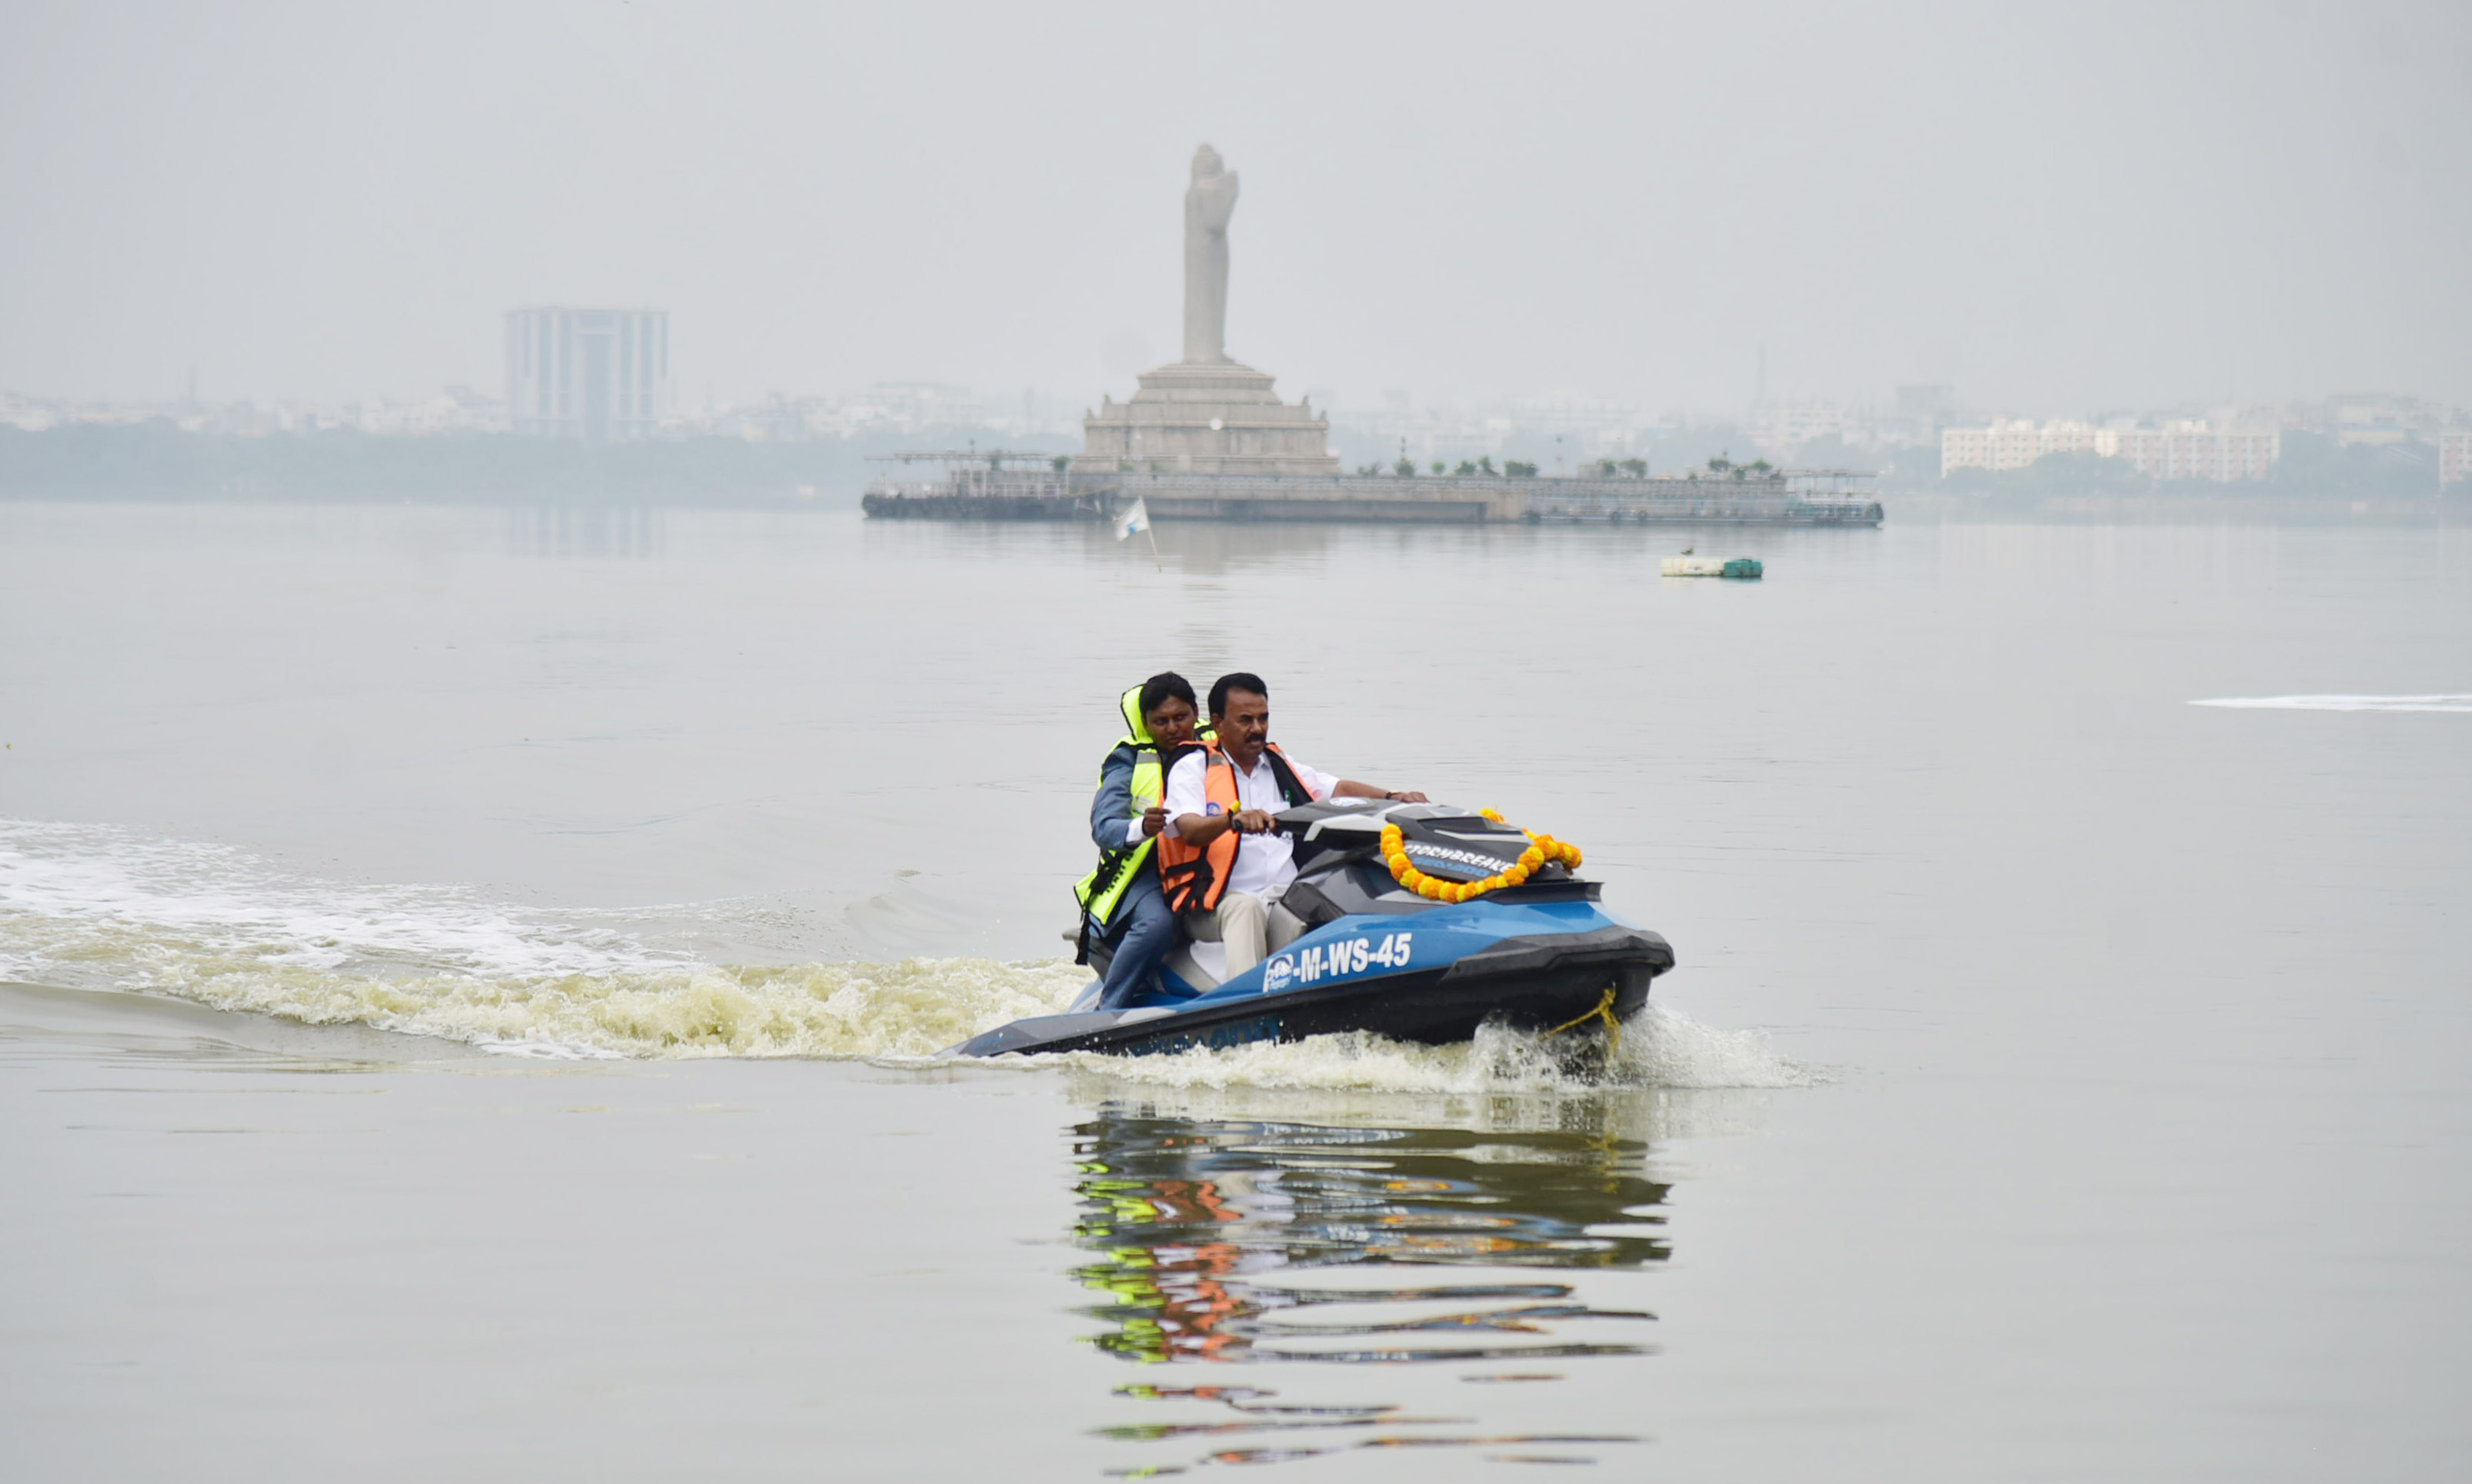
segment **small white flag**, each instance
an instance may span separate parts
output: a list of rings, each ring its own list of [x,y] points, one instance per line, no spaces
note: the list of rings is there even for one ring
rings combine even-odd
[[[1121,541],[1137,532],[1150,530],[1150,522],[1144,499],[1138,498],[1116,517],[1115,535]]]

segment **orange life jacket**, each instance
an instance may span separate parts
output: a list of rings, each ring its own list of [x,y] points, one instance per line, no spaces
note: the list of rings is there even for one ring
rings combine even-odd
[[[1156,837],[1161,884],[1171,907],[1175,911],[1215,910],[1231,877],[1243,836],[1230,827],[1203,846],[1191,845],[1170,829]],[[1205,803],[1217,807],[1215,813],[1232,815],[1242,809],[1236,769],[1231,759],[1214,742],[1195,742],[1177,750],[1168,766],[1169,773],[1195,748],[1203,752]],[[1316,801],[1317,795],[1302,782],[1276,742],[1266,742],[1264,750],[1290,808]]]

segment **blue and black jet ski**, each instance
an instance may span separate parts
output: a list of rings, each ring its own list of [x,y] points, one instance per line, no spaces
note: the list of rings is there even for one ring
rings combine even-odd
[[[980,1056],[1088,1050],[1147,1055],[1359,1030],[1429,1045],[1466,1041],[1487,1022],[1533,1031],[1568,1025],[1605,1012],[1625,1019],[1643,1007],[1652,979],[1675,963],[1664,937],[1625,923],[1600,906],[1601,885],[1553,861],[1523,882],[1456,905],[1433,901],[1395,883],[1379,851],[1385,824],[1400,828],[1404,852],[1421,873],[1447,882],[1483,881],[1515,862],[1531,841],[1519,828],[1450,806],[1342,799],[1289,810],[1276,817],[1294,842],[1297,876],[1272,909],[1274,941],[1289,931],[1300,935],[1246,972],[1224,979],[1212,971],[1219,945],[1179,942],[1142,1004],[1115,1011],[1095,1011],[1096,982],[1071,1013],[1021,1019],[953,1048],[946,1054]],[[1102,977],[1105,949],[1093,946]]]

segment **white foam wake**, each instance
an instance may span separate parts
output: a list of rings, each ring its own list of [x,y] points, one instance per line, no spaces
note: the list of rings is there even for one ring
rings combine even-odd
[[[2191,700],[2191,705],[2234,709],[2265,709],[2333,712],[2435,712],[2472,713],[2472,694],[2413,695],[2310,695],[2260,697],[2232,697]]]
[[[599,914],[533,912],[491,904],[464,888],[345,885],[300,877],[230,848],[156,839],[108,828],[0,821],[0,979],[171,995],[219,1008],[443,1038],[508,1054],[542,1057],[810,1057],[913,1063],[1018,1018],[1063,1011],[1089,978],[1067,961],[913,958],[894,963],[711,964],[643,943]],[[1753,1034],[1717,1030],[1655,1005],[1627,1025],[1618,1057],[1574,1071],[1562,1040],[1491,1029],[1466,1045],[1428,1048],[1361,1034],[1142,1058],[1036,1057],[1029,1065],[1102,1066],[1114,1077],[1169,1088],[1291,1088],[1442,1095],[1546,1092],[1577,1086],[1781,1087],[1808,1080]]]
[[[485,901],[466,887],[352,885],[296,875],[233,847],[153,837],[106,826],[0,820],[0,908],[21,930],[0,935],[0,972],[22,976],[58,954],[45,946],[62,940],[123,938],[134,953],[139,940],[294,968],[352,969],[370,973],[441,971],[494,976],[590,973],[649,967],[671,960],[606,924],[606,914],[526,912]],[[107,976],[118,972],[107,951],[94,963]],[[52,968],[70,968],[73,986],[93,978],[55,961]]]
[[[971,959],[755,966],[712,965],[644,944],[599,914],[526,911],[490,903],[465,888],[345,884],[297,876],[231,847],[153,838],[105,827],[0,821],[0,978],[60,986],[169,994],[220,1008],[272,1014],[316,1025],[360,1025],[536,1055],[869,1057],[929,1054],[1007,1021],[1061,1007],[1088,978],[1068,964],[1006,964]]]
[[[1490,1025],[1467,1043],[1429,1048],[1360,1032],[1167,1056],[1073,1058],[1086,1070],[1103,1072],[1114,1080],[1177,1089],[1280,1088],[1390,1094],[1470,1095],[1547,1095],[1585,1087],[1727,1088],[1769,1089],[1809,1085],[1818,1078],[1775,1054],[1758,1032],[1711,1028],[1670,1007],[1652,1002],[1625,1025],[1618,1053],[1601,1065],[1579,1065],[1567,1060],[1571,1042]]]

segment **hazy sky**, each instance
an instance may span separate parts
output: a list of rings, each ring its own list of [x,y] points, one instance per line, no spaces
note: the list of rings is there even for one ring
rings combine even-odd
[[[1747,400],[1762,342],[1774,393],[1864,398],[1916,380],[1950,380],[1968,406],[2048,412],[2387,388],[2472,404],[2472,4],[1528,5],[725,6],[711,3],[58,5],[0,0],[0,386],[30,393],[148,399],[177,393],[194,364],[206,398],[423,395],[451,381],[502,390],[502,311],[534,303],[653,305],[672,311],[677,389],[688,403],[915,378],[1094,401],[1178,349],[1180,195],[1195,144],[1211,140],[1244,178],[1232,233],[1231,354],[1347,406],[1572,390],[1666,408],[1732,411]]]

